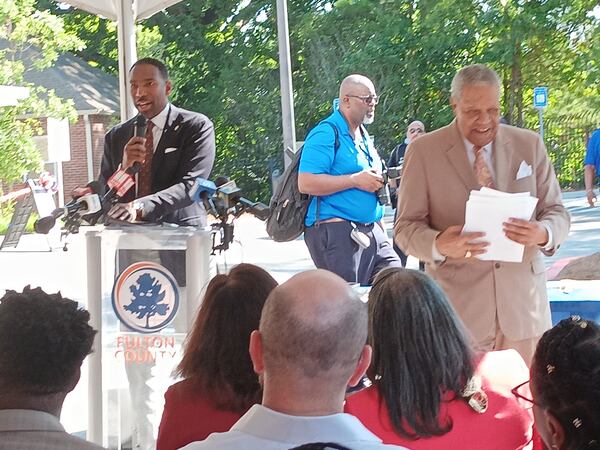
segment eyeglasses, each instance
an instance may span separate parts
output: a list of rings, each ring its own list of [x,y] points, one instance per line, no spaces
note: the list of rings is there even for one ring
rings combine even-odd
[[[424,130],[420,128],[411,128],[408,130],[410,134],[419,133],[417,134],[424,133]]]
[[[366,95],[364,96],[347,94],[346,96],[360,99],[367,104],[372,104],[377,105],[379,102],[379,97],[375,95]]]
[[[531,391],[529,386],[530,380],[528,380],[513,388],[511,392],[516,398],[521,407],[525,409],[530,409],[537,404],[531,397]]]

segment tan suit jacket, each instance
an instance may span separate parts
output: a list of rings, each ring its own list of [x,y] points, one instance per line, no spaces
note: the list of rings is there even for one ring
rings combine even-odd
[[[545,268],[540,247],[526,247],[522,263],[482,261],[475,258],[465,259],[448,259],[441,263],[433,263],[432,247],[436,236],[450,226],[464,224],[466,202],[471,190],[480,188],[468,159],[463,139],[454,120],[450,125],[425,135],[408,146],[398,201],[399,214],[395,226],[395,241],[405,252],[429,263],[426,271],[441,285],[465,324],[478,342],[495,335],[496,314],[501,331],[510,340],[521,340],[539,336],[551,326],[550,311],[547,298]],[[552,254],[569,234],[570,216],[562,204],[560,188],[543,142],[536,133],[501,124],[492,149],[496,189],[507,192],[528,192],[539,199],[534,215],[537,220],[549,227],[552,232],[554,250],[546,253]],[[516,180],[517,173],[522,160],[532,167],[532,175]]]

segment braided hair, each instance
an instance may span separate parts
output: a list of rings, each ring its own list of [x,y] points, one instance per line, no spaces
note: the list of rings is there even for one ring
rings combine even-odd
[[[561,424],[565,433],[565,448],[570,450],[589,449],[600,449],[600,326],[593,321],[583,320],[577,316],[562,320],[544,334],[538,344],[531,368],[532,383],[536,404],[549,410]]]

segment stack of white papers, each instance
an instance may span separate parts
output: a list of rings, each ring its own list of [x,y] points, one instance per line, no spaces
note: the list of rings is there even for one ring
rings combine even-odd
[[[478,191],[472,190],[466,205],[464,232],[483,232],[487,235],[481,239],[490,243],[484,254],[475,256],[481,260],[491,260],[511,262],[521,262],[523,258],[524,246],[507,238],[504,233],[502,224],[512,218],[530,220],[539,199],[531,196],[529,192],[515,193],[507,193],[483,187]]]

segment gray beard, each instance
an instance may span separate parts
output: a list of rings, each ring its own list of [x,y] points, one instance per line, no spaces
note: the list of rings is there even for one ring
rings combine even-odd
[[[368,125],[373,123],[374,121],[374,116],[368,117],[369,116],[365,116],[363,119],[362,124],[364,125]]]

